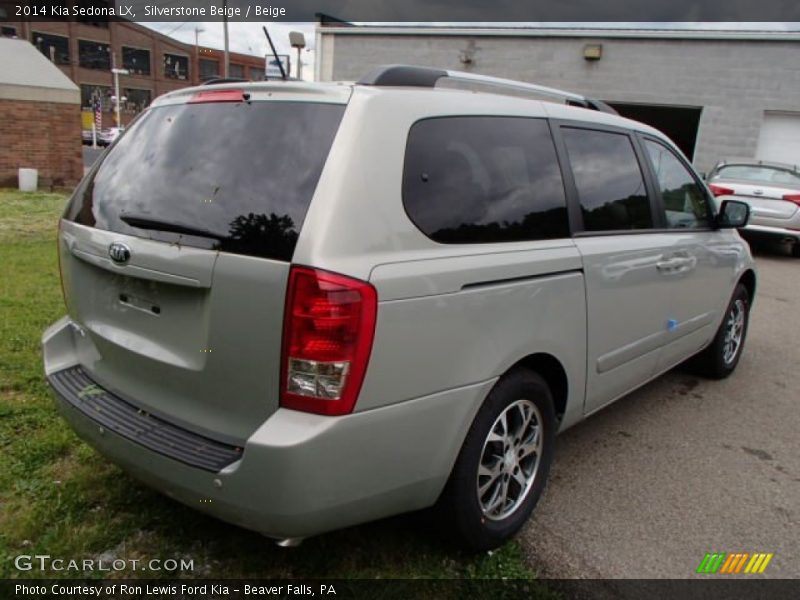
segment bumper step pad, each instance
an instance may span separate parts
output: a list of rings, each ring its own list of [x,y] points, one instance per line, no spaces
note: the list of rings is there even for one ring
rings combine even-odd
[[[153,451],[188,465],[211,472],[217,472],[241,458],[243,449],[199,435],[147,413],[106,390],[93,381],[81,366],[74,366],[48,376],[48,382],[59,395],[76,409],[101,426]]]

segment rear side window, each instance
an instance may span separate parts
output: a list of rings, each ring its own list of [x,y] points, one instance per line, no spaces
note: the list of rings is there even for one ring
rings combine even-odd
[[[292,102],[218,102],[165,106],[148,110],[123,136],[105,157],[95,176],[82,182],[64,216],[80,224],[116,232],[168,242],[280,260],[290,260],[304,219],[344,111],[344,105]]]
[[[406,150],[403,180],[403,201],[408,215],[420,230],[436,242],[458,244],[523,241],[568,237],[569,231],[563,183],[549,127],[543,119],[505,117],[449,117],[422,120],[410,129]]]
[[[661,193],[666,215],[667,227],[672,228],[703,228],[709,226],[709,208],[708,199],[706,195],[696,182],[694,178],[673,152],[663,145],[648,139],[645,143]]]
[[[631,140],[627,135],[604,131],[573,128],[561,128],[579,197],[585,230],[590,232],[644,229],[653,227],[652,213],[642,173]]]

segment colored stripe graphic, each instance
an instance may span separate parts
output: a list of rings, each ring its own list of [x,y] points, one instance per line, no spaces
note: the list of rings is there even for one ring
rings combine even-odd
[[[757,553],[752,555],[751,559],[744,571],[746,573],[763,573],[769,563],[774,555],[773,553]]]
[[[727,559],[723,565],[719,573],[727,573],[731,574],[740,572],[750,555],[747,553],[737,553],[733,554],[729,554]]]
[[[725,553],[707,553],[701,562],[696,572],[699,573],[712,574],[717,572],[726,556]]]
[[[698,574],[741,574],[739,573],[750,574],[763,573],[774,555],[773,553],[706,553],[696,571]]]

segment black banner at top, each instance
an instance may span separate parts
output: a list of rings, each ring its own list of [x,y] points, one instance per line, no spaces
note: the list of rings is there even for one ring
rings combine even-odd
[[[95,21],[123,19],[140,22],[169,21],[221,21],[225,16],[232,21],[268,22],[273,21],[300,22],[321,21],[331,25],[353,22],[428,22],[452,23],[597,22],[800,22],[800,3],[796,0],[619,0],[604,1],[588,0],[287,0],[0,0],[0,21],[73,19]]]

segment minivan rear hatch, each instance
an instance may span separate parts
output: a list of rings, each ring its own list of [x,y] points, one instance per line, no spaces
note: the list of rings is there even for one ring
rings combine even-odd
[[[94,381],[140,409],[198,434],[232,443],[242,442],[278,407],[280,355],[284,304],[290,259],[344,111],[346,99],[341,93],[330,98],[312,90],[304,97],[301,84],[286,84],[293,91],[282,94],[280,84],[204,90],[157,103],[136,121],[85,178],[70,201],[60,227],[59,251],[67,311],[82,336],[76,336],[81,367]]]

